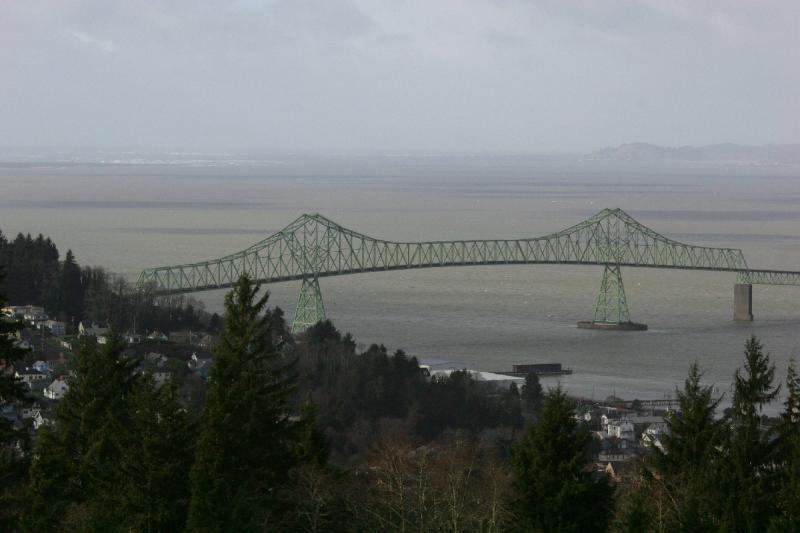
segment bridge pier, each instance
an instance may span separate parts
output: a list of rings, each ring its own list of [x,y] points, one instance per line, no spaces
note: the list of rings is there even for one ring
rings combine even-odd
[[[581,321],[577,324],[579,328],[588,329],[631,331],[640,331],[647,330],[647,325],[631,322],[619,264],[605,264],[600,291],[592,321]]]
[[[752,284],[746,283],[738,283],[734,285],[734,321],[753,321],[752,306]]]
[[[297,334],[302,332],[326,318],[323,301],[319,284],[318,279],[315,275],[313,278],[303,278],[297,305],[291,330],[291,334]]]

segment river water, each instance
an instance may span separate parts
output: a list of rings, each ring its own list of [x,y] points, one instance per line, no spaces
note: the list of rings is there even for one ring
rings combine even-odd
[[[621,207],[646,226],[677,240],[702,245],[741,248],[752,268],[800,270],[800,167],[731,164],[603,162],[570,157],[493,156],[255,157],[184,154],[151,155],[96,153],[88,157],[8,155],[0,159],[0,228],[8,236],[20,231],[52,236],[63,254],[70,247],[82,264],[100,264],[134,279],[142,268],[210,259],[245,248],[306,213],[319,212],[345,226],[376,237],[405,241],[540,236],[568,227],[606,207]],[[732,322],[733,274],[628,268],[622,269],[632,320],[649,324],[648,332],[601,332],[576,329],[576,321],[591,318],[602,271],[600,266],[531,266],[455,267],[451,268],[374,273],[328,278],[321,281],[327,313],[339,329],[352,332],[360,343],[380,342],[423,358],[455,361],[483,370],[509,369],[512,363],[559,362],[575,371],[570,377],[546,378],[545,385],[560,381],[570,392],[602,399],[613,393],[626,398],[661,398],[675,394],[693,360],[706,370],[705,380],[727,394],[735,368],[741,363],[743,343],[751,333],[761,337],[783,379],[789,358],[800,356],[800,287],[754,286],[754,323]],[[292,314],[300,282],[270,285],[271,301]],[[198,294],[210,310],[221,309],[223,292]]]

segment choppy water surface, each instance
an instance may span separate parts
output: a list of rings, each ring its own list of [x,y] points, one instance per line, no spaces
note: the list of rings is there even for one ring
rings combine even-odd
[[[21,231],[51,235],[63,253],[71,247],[83,264],[101,264],[134,278],[143,267],[208,259],[242,249],[281,228],[304,212],[319,212],[346,226],[377,237],[400,240],[527,237],[547,234],[567,227],[606,207],[621,207],[646,225],[670,237],[707,246],[741,247],[751,267],[800,270],[800,168],[703,164],[627,164],[552,158],[506,157],[385,157],[235,159],[228,157],[193,160],[122,159],[112,162],[6,162],[0,165],[0,228],[7,235]],[[350,331],[363,343],[381,342],[419,356],[459,361],[484,370],[499,370],[520,362],[561,362],[575,372],[560,381],[572,392],[602,398],[614,392],[624,397],[659,398],[672,394],[692,361],[699,361],[722,393],[727,391],[748,334],[760,335],[774,359],[782,379],[789,357],[800,356],[800,287],[754,287],[755,323],[742,325],[731,321],[733,274],[635,269],[623,270],[633,320],[650,324],[648,332],[606,332],[578,330],[574,323],[591,316],[601,274],[601,267],[535,266],[464,267],[366,274],[322,279],[327,312],[340,329]],[[271,285],[272,301],[292,313],[299,283]],[[221,308],[222,292],[203,293],[207,308]]]

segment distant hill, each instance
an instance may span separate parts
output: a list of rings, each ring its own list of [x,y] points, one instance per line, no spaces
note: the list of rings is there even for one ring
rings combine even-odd
[[[728,143],[700,146],[665,147],[646,143],[628,143],[613,147],[608,147],[592,152],[590,158],[595,160],[634,161],[668,160],[681,161],[729,161],[759,163],[800,163],[800,144],[792,144],[751,146]]]

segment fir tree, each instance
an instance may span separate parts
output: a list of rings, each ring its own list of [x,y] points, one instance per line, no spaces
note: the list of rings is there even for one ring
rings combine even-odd
[[[62,265],[60,275],[60,308],[71,320],[76,321],[82,317],[83,291],[81,284],[81,271],[76,261],[72,251],[68,250]]]
[[[189,531],[254,531],[264,529],[275,523],[280,511],[286,504],[280,497],[291,468],[298,463],[297,444],[299,425],[290,420],[289,400],[294,388],[292,367],[270,341],[269,323],[263,314],[269,293],[256,300],[258,288],[247,276],[242,276],[225,300],[226,313],[223,331],[215,348],[208,389],[202,416],[195,461],[191,474],[191,496],[188,523]]]
[[[158,388],[149,374],[138,383],[132,398],[131,424],[125,439],[125,453],[120,463],[122,482],[119,492],[119,512],[127,529],[140,532],[181,531],[185,524],[189,498],[189,473],[193,459],[193,432],[186,413],[177,400],[176,388],[172,383]]]
[[[668,529],[680,531],[709,531],[715,521],[717,501],[715,490],[715,468],[722,466],[719,457],[719,446],[723,443],[724,421],[717,419],[715,413],[721,398],[713,399],[713,387],[700,385],[702,374],[696,362],[690,368],[683,390],[677,391],[678,411],[670,414],[665,419],[666,429],[661,438],[663,450],[653,446],[648,463],[648,471],[645,476],[651,489],[663,498],[666,508],[661,517],[662,524]]]
[[[522,397],[527,409],[532,412],[537,413],[541,407],[543,399],[543,391],[538,377],[536,373],[533,372],[526,374],[525,383],[522,388]]]
[[[588,467],[587,454],[591,439],[588,429],[577,422],[572,404],[562,390],[556,388],[546,394],[537,424],[531,427],[515,452],[512,460],[516,497],[513,510],[520,521],[520,529],[526,531],[561,532],[603,531],[607,529],[611,511],[613,491],[605,477],[596,478]]]
[[[21,492],[28,463],[20,452],[24,450],[27,441],[25,430],[16,427],[4,417],[0,417],[0,530],[12,530],[17,520],[18,510],[21,506]],[[23,328],[19,322],[0,318],[0,405],[9,404],[21,405],[28,402],[27,395],[23,383],[15,378],[12,369],[14,364],[25,355],[26,351],[15,346],[16,334]],[[0,293],[0,307],[6,306],[5,296]],[[6,274],[0,271],[0,287]]]
[[[775,488],[774,459],[775,442],[761,431],[761,413],[764,406],[774,400],[778,393],[778,388],[773,386],[774,368],[758,339],[754,335],[746,342],[744,368],[736,371],[734,378],[734,396],[729,415],[730,423],[730,436],[727,445],[727,468],[721,469],[720,486],[725,498],[721,528],[727,531],[759,531],[767,528],[773,509]]]
[[[777,447],[776,456],[776,464],[780,477],[780,485],[777,500],[777,513],[771,524],[770,531],[776,532],[791,531],[800,531],[800,378],[795,368],[794,360],[792,360],[787,371],[786,387],[787,391],[784,411],[776,432]]]
[[[56,431],[45,430],[36,447],[30,475],[31,489],[26,521],[28,529],[37,530],[54,529],[69,509],[79,509],[74,515],[80,517],[80,523],[71,525],[79,528],[112,529],[118,526],[117,507],[118,488],[121,484],[120,462],[126,452],[124,445],[125,438],[131,427],[131,402],[136,380],[134,372],[135,362],[122,357],[123,342],[116,332],[112,332],[106,344],[99,347],[92,338],[84,340],[76,358],[75,374],[69,381],[69,390],[56,409]],[[61,481],[56,486],[52,484],[51,478]]]
[[[715,417],[716,409],[722,398],[713,399],[713,388],[709,386],[702,386],[700,382],[702,375],[698,363],[690,365],[689,373],[682,390],[677,391],[678,410],[669,414],[665,419],[667,431],[661,437],[663,451],[655,446],[652,451],[652,462],[658,474],[665,476],[690,473],[705,469],[712,460],[715,450],[723,435],[723,422]]]
[[[795,532],[800,531],[800,435],[796,435],[792,438],[788,456],[783,466],[779,491],[777,496],[776,513],[772,518],[770,532]]]

